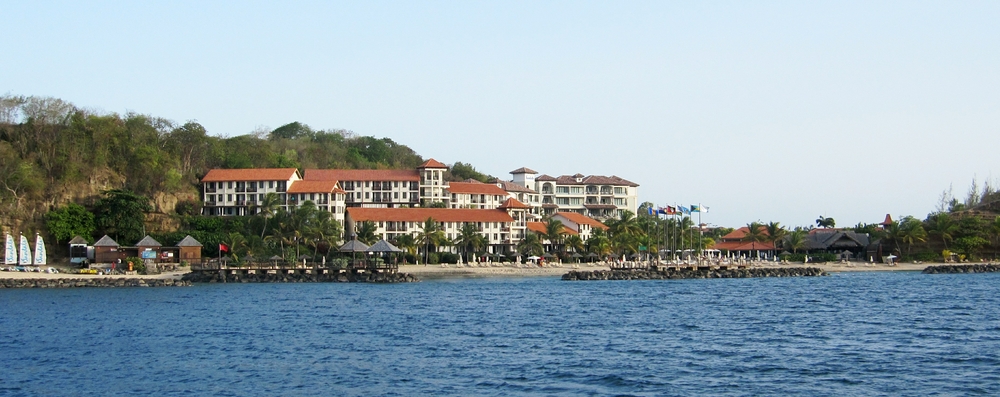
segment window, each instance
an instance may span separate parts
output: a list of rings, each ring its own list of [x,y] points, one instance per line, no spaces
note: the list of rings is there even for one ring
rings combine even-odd
[[[625,206],[626,204],[626,199],[620,198],[615,198],[615,205],[618,206]]]
[[[394,192],[393,198],[395,199],[399,199],[399,192]],[[405,191],[403,194],[405,195]]]
[[[583,199],[581,198],[571,198],[570,200],[570,204],[573,205],[582,205],[583,203]]]
[[[556,199],[556,204],[559,205],[569,205],[569,198],[561,197],[557,198]]]
[[[362,193],[360,192],[356,192],[356,197],[357,199],[361,199]]]
[[[253,181],[249,182],[249,188],[252,189],[256,189],[257,185],[257,182]]]
[[[569,190],[573,194],[583,194],[584,190],[583,187],[573,187]]]
[[[556,193],[561,194],[568,194],[569,192],[569,187],[565,186],[560,186],[556,187]]]
[[[275,182],[273,181],[269,181],[268,186],[270,188],[274,188]]]
[[[316,201],[315,200],[315,193],[310,193],[310,200]]]
[[[264,199],[265,195],[263,194],[259,194],[258,197],[258,201],[264,201]]]
[[[402,198],[405,199],[407,198],[407,192],[402,192]]]
[[[233,201],[233,196],[232,194],[228,194],[227,197],[227,201],[229,201],[229,202]]]
[[[344,184],[344,189],[347,190],[353,190],[354,188],[354,182],[352,181],[345,181]]]
[[[222,202],[223,200],[223,194],[218,194],[217,197],[217,201]]]
[[[616,187],[614,188],[615,194],[624,194],[624,188],[622,187]]]
[[[379,181],[373,181],[372,184],[372,189],[375,190],[380,190],[382,189],[381,182]]]
[[[369,192],[365,192],[365,199],[369,199],[370,198],[370,194]]]
[[[365,181],[365,186],[366,188],[370,187],[370,181]]]
[[[231,189],[233,188],[233,182],[228,182],[228,188]]]
[[[398,188],[399,186],[399,182],[394,180],[393,185],[394,188]]]

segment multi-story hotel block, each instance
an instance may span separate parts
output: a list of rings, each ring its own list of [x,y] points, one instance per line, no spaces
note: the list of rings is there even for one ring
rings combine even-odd
[[[416,170],[349,170],[327,169],[306,169],[304,177],[306,181],[324,181],[338,183],[345,193],[345,203],[347,207],[389,208],[410,207],[420,203],[419,185],[420,177]]]
[[[541,196],[541,215],[548,216],[560,211],[577,213],[598,219],[605,219],[618,217],[624,209],[636,213],[638,206],[638,184],[615,176],[585,176],[581,174],[558,176],[539,175],[536,171],[523,167],[510,172],[513,176],[512,182],[530,189]]]
[[[382,239],[393,240],[401,235],[408,234],[416,237],[423,227],[425,221],[432,218],[448,240],[454,240],[460,236],[462,227],[466,224],[475,225],[478,231],[487,241],[487,253],[506,253],[514,250],[517,243],[523,238],[525,231],[525,213],[527,206],[510,199],[498,209],[438,208],[348,208],[345,224],[345,230],[356,230],[360,222],[372,222],[376,227],[375,234]]]
[[[351,170],[307,169],[303,179],[295,168],[271,169],[213,169],[202,180],[204,215],[229,216],[254,215],[269,192],[277,195],[279,206],[290,210],[308,201],[316,205],[319,210],[331,212],[338,221],[345,223],[345,233],[352,234],[356,223],[366,221],[378,222],[378,235],[389,240],[401,234],[416,234],[417,222],[424,222],[429,216],[442,225],[448,238],[454,238],[463,223],[474,223],[490,243],[490,252],[505,252],[513,249],[529,229],[529,223],[549,215],[563,222],[569,233],[578,234],[586,241],[594,228],[604,228],[603,224],[591,218],[604,219],[618,216],[624,210],[635,212],[637,208],[637,184],[617,177],[575,175],[551,177],[526,168],[511,171],[514,180],[483,183],[477,181],[449,182],[445,179],[446,165],[431,159],[412,170]],[[445,208],[427,208],[433,205]]]
[[[305,181],[300,178],[297,170],[293,168],[281,169],[212,169],[201,180],[204,199],[202,213],[206,215],[229,216],[243,216],[255,214],[268,193],[274,193],[278,198],[278,207],[290,210],[309,200],[320,210],[334,213],[334,219],[344,222],[344,192],[335,181]]]

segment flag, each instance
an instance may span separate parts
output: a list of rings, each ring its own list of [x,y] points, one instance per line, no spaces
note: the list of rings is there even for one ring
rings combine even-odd
[[[680,206],[678,207],[681,213],[686,214],[690,214],[691,212],[692,211],[688,208],[683,206]]]
[[[219,251],[222,252],[230,252],[229,249],[229,247],[225,244],[220,243],[219,246]]]
[[[647,207],[647,211],[648,215],[653,215],[655,214],[654,209],[650,206],[651,207]]]
[[[677,213],[677,209],[675,207],[671,206],[667,206],[666,209],[667,216],[668,215],[674,215]]]
[[[692,205],[690,206],[690,210],[693,214],[693,212],[701,212],[701,210],[700,206],[696,205]]]
[[[658,207],[657,210],[657,214],[660,215],[669,215],[669,214],[666,209],[662,207]]]
[[[709,207],[705,206],[707,207],[701,207],[701,212],[706,213],[710,212],[709,211]]]

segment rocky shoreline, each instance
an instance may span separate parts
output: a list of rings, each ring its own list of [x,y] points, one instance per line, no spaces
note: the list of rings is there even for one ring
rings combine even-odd
[[[987,273],[1000,272],[1000,265],[994,264],[968,264],[964,265],[943,265],[929,266],[924,269],[922,273],[927,274],[947,274],[970,273]]]
[[[294,273],[288,274],[263,273],[255,274],[228,274],[224,275],[217,271],[196,271],[184,275],[182,280],[194,283],[295,283],[318,282],[355,282],[378,283],[393,283],[416,282],[420,281],[417,277],[404,273],[375,273],[371,272],[357,273],[350,272],[331,274],[322,274],[315,276],[311,274]]]
[[[687,269],[637,270],[606,270],[584,271],[570,271],[562,276],[562,280],[575,281],[604,280],[652,280],[685,279],[730,278],[777,277],[800,277],[825,276],[829,274],[818,267],[796,267],[794,268],[759,268],[737,269]]]
[[[30,279],[27,278],[23,279],[0,279],[0,289],[7,288],[96,288],[141,287],[167,287],[192,286],[191,281],[168,279],[136,278],[94,278],[82,279],[60,278],[48,278],[44,279],[34,278]]]

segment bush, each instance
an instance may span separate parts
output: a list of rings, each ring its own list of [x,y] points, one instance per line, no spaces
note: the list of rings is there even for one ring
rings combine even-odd
[[[428,253],[427,256],[427,264],[436,264],[440,263],[439,261],[439,257],[438,253]]]
[[[403,256],[403,260],[407,263],[409,264],[413,264],[417,263],[417,258],[415,255],[407,253]]]
[[[144,261],[138,257],[127,257],[122,263],[123,269],[119,269],[123,271],[128,271],[128,264],[130,261],[133,265],[133,270],[141,274],[146,274],[146,269]]]
[[[439,253],[440,262],[443,263],[454,264],[458,263],[459,257],[459,255],[452,253],[441,253],[440,255]]]

